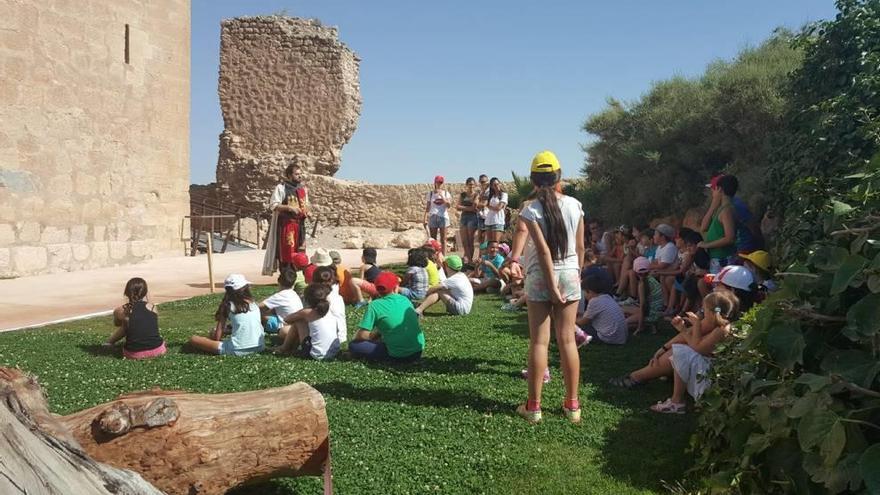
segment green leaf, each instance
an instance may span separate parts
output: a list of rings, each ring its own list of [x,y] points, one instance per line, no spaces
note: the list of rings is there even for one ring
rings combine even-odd
[[[868,238],[867,234],[863,234],[859,236],[854,240],[853,240],[850,246],[850,250],[851,254],[857,254],[861,251],[865,244]]]
[[[817,404],[818,394],[812,393],[808,393],[802,397],[798,398],[787,413],[787,416],[791,418],[801,418],[815,409]]]
[[[842,292],[848,287],[850,283],[868,263],[867,259],[859,255],[848,254],[836,272],[832,283],[831,294],[838,294]]]
[[[820,450],[824,458],[826,466],[832,466],[837,463],[841,455],[846,444],[846,430],[842,422],[838,421],[832,425],[831,429],[822,444]]]
[[[860,473],[863,479],[868,492],[872,494],[880,494],[880,444],[874,444],[863,452],[859,461],[859,467]]]
[[[802,353],[806,346],[798,321],[788,321],[781,324],[770,329],[767,338],[767,345],[770,356],[780,367],[787,370],[792,368],[797,363],[803,363]]]
[[[815,410],[803,417],[798,425],[798,439],[803,451],[808,452],[813,448],[822,444],[833,426],[839,421],[839,417],[833,412],[827,409]]]
[[[847,322],[856,328],[859,333],[865,336],[874,336],[880,329],[880,294],[871,293],[867,295],[851,306],[847,313]]]
[[[839,217],[849,213],[855,209],[851,206],[838,200],[831,200],[831,205],[833,213],[835,217]]]
[[[880,275],[873,274],[868,277],[867,282],[867,286],[870,291],[874,293],[880,293]]]
[[[830,374],[839,375],[845,379],[857,384],[865,384],[867,378],[872,377],[876,374],[875,368],[878,362],[867,352],[856,349],[832,350],[822,361],[820,366],[822,370]]]
[[[811,392],[817,392],[831,383],[831,379],[826,376],[809,373],[804,373],[795,380],[795,383],[808,385]]]

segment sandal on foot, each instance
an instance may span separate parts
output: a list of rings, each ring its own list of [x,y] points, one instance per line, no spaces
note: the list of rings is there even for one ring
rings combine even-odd
[[[686,404],[682,403],[678,403],[672,402],[671,398],[665,401],[657,403],[650,407],[650,411],[651,410],[658,413],[667,414],[686,414]]]
[[[609,382],[612,385],[624,388],[631,389],[641,385],[641,382],[637,381],[633,379],[628,375],[610,379]]]

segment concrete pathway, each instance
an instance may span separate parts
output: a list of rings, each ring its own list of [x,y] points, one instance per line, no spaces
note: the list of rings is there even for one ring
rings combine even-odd
[[[209,293],[207,256],[203,254],[195,257],[157,258],[137,264],[91,270],[0,280],[0,332],[39,326],[51,323],[110,313],[113,308],[125,302],[122,293],[127,280],[136,276],[144,278],[148,284],[150,301],[157,303],[178,300]],[[277,278],[260,275],[264,250],[249,250],[213,255],[215,291],[222,292],[223,281],[227,274],[236,272],[244,274],[254,284],[274,284]],[[407,249],[383,249],[378,252],[379,264],[405,262]],[[347,267],[359,267],[361,250],[338,249]]]

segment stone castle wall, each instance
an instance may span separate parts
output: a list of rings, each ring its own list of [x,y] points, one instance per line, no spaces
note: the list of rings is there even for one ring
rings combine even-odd
[[[0,135],[0,278],[97,267],[133,262],[172,251],[182,253],[181,222],[188,213],[189,141],[190,1],[186,0],[98,0],[85,2],[0,0]]]
[[[224,120],[224,130],[220,137],[220,149],[216,181],[228,200],[255,208],[264,203],[288,162],[295,160],[313,174],[333,175],[340,166],[342,146],[349,141],[356,127],[361,105],[359,82],[359,60],[351,50],[339,41],[336,28],[322,26],[318,21],[279,16],[231,18],[222,22],[219,87],[220,104]]]

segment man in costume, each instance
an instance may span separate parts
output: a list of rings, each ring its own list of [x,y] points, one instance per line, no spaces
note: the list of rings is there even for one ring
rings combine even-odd
[[[273,212],[268,237],[267,247],[262,271],[263,275],[272,275],[278,267],[292,264],[293,257],[297,252],[305,251],[305,220],[309,215],[308,198],[308,191],[303,182],[303,173],[299,165],[292,163],[285,168],[284,181],[275,188],[269,202],[269,210]]]

